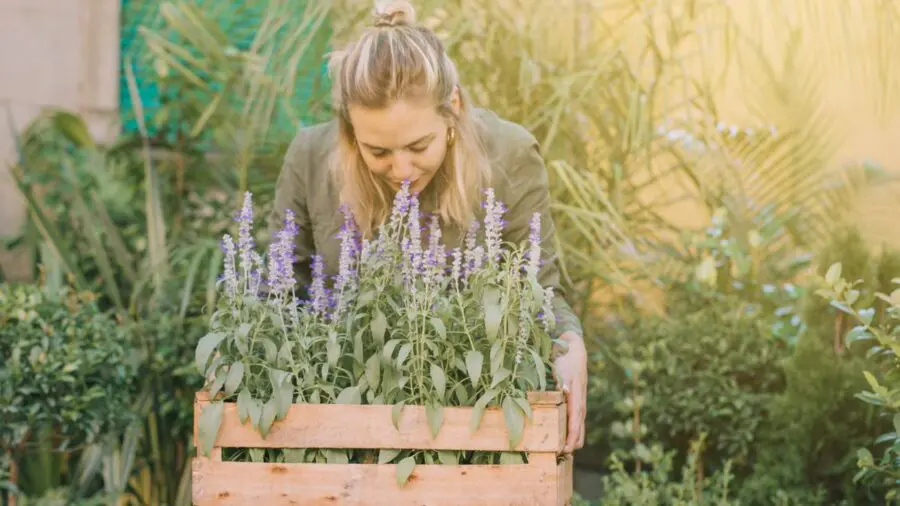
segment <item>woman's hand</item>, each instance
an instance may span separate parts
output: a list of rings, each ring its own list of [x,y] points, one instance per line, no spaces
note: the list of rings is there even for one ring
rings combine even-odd
[[[585,438],[585,427],[587,392],[587,355],[583,340],[580,336],[573,332],[564,332],[559,339],[568,343],[568,351],[555,360],[555,372],[557,380],[567,399],[567,417],[568,423],[567,440],[563,450],[563,454],[570,454],[583,447]]]

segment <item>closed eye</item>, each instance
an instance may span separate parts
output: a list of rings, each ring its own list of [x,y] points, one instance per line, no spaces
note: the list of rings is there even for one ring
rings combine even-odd
[[[406,149],[411,152],[418,154],[425,152],[428,148],[436,136],[435,133],[424,137],[406,146]],[[361,145],[366,147],[374,158],[383,158],[387,156],[391,153],[391,150],[377,147],[364,143],[360,143]]]

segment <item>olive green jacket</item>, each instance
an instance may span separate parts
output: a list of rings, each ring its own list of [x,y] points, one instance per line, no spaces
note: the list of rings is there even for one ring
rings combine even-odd
[[[554,337],[571,330],[582,336],[581,324],[566,299],[566,294],[561,284],[553,240],[555,229],[551,218],[547,170],[539,153],[536,139],[523,127],[500,118],[490,111],[479,109],[474,113],[493,169],[491,185],[497,198],[506,206],[504,240],[519,244],[528,239],[533,212],[540,212],[543,244],[543,265],[538,273],[541,286],[552,286],[556,295],[553,306],[557,321]],[[340,251],[340,242],[337,236],[343,222],[337,187],[330,173],[328,161],[337,139],[336,121],[301,128],[289,148],[276,185],[275,205],[268,222],[270,236],[283,225],[285,209],[291,209],[295,214],[299,230],[294,268],[299,285],[305,289],[311,278],[311,256],[317,254],[323,257],[326,274],[330,276],[336,273]],[[463,244],[465,232],[455,227],[443,227],[442,239],[448,251]],[[435,209],[426,192],[422,195],[420,203],[423,213]],[[477,218],[483,218],[483,211],[479,208]]]

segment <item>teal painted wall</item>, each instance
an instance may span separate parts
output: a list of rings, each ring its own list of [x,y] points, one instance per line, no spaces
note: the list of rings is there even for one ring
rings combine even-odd
[[[133,133],[138,129],[124,67],[129,58],[133,63],[137,87],[146,116],[152,115],[160,106],[160,90],[155,81],[156,73],[150,61],[148,50],[142,36],[138,32],[138,27],[142,25],[157,28],[161,26],[162,19],[159,13],[160,2],[156,0],[122,0],[121,38],[120,43],[121,65],[120,107],[123,133]],[[270,0],[252,0],[246,3],[229,0],[190,0],[193,4],[201,7],[204,13],[210,13],[237,49],[248,49]],[[307,71],[297,81],[297,88],[294,98],[294,113],[300,116],[302,121],[311,121],[315,119],[304,114],[316,79],[324,77],[326,72],[324,55],[327,50],[327,43],[323,43],[321,53],[308,55],[300,66]],[[293,131],[297,125],[291,125],[286,115],[281,114],[276,128]],[[327,26],[321,32],[323,38],[329,36]],[[286,27],[278,34],[291,30],[290,23],[286,23]],[[302,7],[307,0],[289,0],[298,3]]]

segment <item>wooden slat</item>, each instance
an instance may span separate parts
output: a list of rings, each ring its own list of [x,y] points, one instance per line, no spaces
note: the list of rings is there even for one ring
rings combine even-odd
[[[401,489],[395,481],[395,465],[333,464],[272,464],[237,462],[214,462],[196,459],[193,463],[192,492],[194,505],[264,505],[268,506],[297,505],[315,506],[324,505],[354,506],[359,505],[384,506],[418,505],[437,506],[481,506],[528,505],[553,506],[559,504],[559,488],[556,465],[547,467],[532,465],[460,466],[426,465],[417,466],[406,485]]]
[[[406,406],[403,410],[398,431],[392,424],[392,406],[362,405],[292,404],[286,419],[274,423],[265,440],[250,424],[241,425],[235,403],[226,403],[215,447],[263,448],[301,448],[414,449],[508,451],[508,434],[502,411],[492,408],[485,411],[478,430],[474,433],[470,432],[471,408],[449,407],[444,409],[444,421],[437,438],[432,438],[423,406]],[[534,404],[531,420],[526,422],[523,438],[515,450],[534,452],[559,452],[565,443],[565,405]],[[207,403],[198,395],[195,404],[195,442],[197,437],[199,414]]]
[[[545,391],[541,392],[528,392],[527,395],[528,400],[531,405],[552,405],[554,406],[563,404],[565,401],[565,397],[563,393],[559,391]]]
[[[563,393],[559,391],[535,391],[526,393],[529,404],[534,405],[562,405],[565,401],[565,397]],[[195,393],[195,399],[201,401],[208,401],[209,399],[208,391],[199,391]]]
[[[563,505],[570,505],[574,494],[573,486],[574,460],[573,456],[569,456],[557,464],[558,488],[558,504]]]

